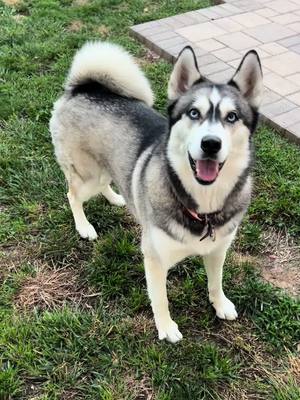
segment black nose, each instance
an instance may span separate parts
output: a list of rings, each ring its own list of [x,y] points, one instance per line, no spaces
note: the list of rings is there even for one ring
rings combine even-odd
[[[206,136],[202,138],[201,146],[202,150],[207,154],[216,154],[221,148],[221,141],[218,137],[212,136]]]

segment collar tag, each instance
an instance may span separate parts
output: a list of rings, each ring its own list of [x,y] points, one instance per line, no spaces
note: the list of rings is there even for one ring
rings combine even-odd
[[[189,209],[187,209],[187,210],[193,218],[199,221],[204,223],[204,227],[207,227],[207,231],[206,232],[200,239],[201,242],[209,236],[214,242],[216,239],[216,237],[215,228],[208,216],[207,214],[200,214],[196,213],[196,211]]]

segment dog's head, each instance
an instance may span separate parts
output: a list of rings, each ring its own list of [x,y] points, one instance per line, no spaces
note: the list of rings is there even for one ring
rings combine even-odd
[[[221,175],[230,175],[239,176],[249,163],[250,155],[250,138],[255,129],[258,117],[258,108],[261,101],[263,89],[261,64],[257,53],[252,50],[245,55],[231,80],[225,84],[215,84],[204,78],[199,71],[195,55],[192,48],[188,46],[182,50],[176,62],[169,81],[168,92],[170,103],[169,109],[170,135],[167,150],[168,159],[176,173],[184,180],[191,178],[199,185],[211,186],[220,179]]]

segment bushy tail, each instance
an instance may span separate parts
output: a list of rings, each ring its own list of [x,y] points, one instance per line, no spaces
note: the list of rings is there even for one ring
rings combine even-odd
[[[137,64],[132,56],[119,46],[108,42],[87,42],[75,55],[66,83],[66,89],[79,85],[85,82],[89,79],[94,80],[109,88],[114,93],[141,100],[150,106],[153,104],[154,96],[149,82]]]

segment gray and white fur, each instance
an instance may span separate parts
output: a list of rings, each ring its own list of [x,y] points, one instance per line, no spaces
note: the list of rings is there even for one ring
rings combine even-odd
[[[69,74],[63,96],[55,103],[50,126],[56,157],[68,182],[68,197],[77,230],[83,238],[96,239],[97,235],[92,225],[88,222],[83,209],[83,203],[101,192],[112,204],[121,206],[125,203],[142,227],[142,247],[148,290],[159,338],[175,342],[183,338],[177,325],[171,318],[168,306],[166,283],[168,270],[184,258],[193,255],[202,255],[207,274],[209,298],[219,318],[233,320],[238,316],[234,305],[225,295],[222,288],[222,269],[226,254],[250,202],[251,190],[252,135],[256,126],[263,88],[261,65],[256,51],[247,52],[231,81],[224,84],[215,84],[204,78],[199,71],[193,49],[186,46],[179,55],[169,81],[168,92],[169,101],[168,118],[162,116],[152,108],[153,96],[149,83],[131,56],[118,46],[109,43],[91,42],[84,45],[76,54]],[[110,185],[113,180],[120,194],[116,193]]]

